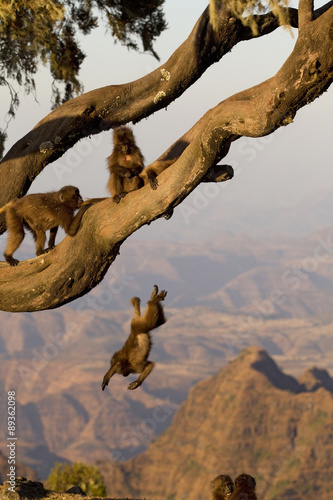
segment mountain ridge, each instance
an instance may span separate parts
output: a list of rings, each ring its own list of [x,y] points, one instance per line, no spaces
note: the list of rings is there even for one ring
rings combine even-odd
[[[209,497],[209,481],[219,474],[229,474],[233,477],[245,471],[257,478],[258,497],[262,500],[306,500],[313,491],[322,500],[330,500],[333,483],[333,469],[330,458],[333,448],[333,394],[322,386],[313,391],[303,386],[299,392],[292,392],[286,385],[282,388],[272,384],[271,377],[272,364],[267,353],[262,348],[252,347],[241,352],[239,356],[211,378],[198,383],[190,390],[187,400],[181,405],[170,427],[142,454],[124,463],[101,462],[99,466],[111,491],[115,494],[135,495],[158,500],[179,499],[198,500]],[[290,388],[301,387],[300,383],[295,379]]]

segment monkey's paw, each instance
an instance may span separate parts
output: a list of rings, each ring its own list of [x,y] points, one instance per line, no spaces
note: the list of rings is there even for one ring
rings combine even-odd
[[[134,308],[136,305],[140,306],[141,301],[139,297],[132,297],[131,299],[131,303]]]
[[[135,382],[130,383],[128,387],[128,390],[133,390],[140,386],[141,384],[137,382],[139,381],[133,381]]]
[[[124,178],[126,178],[126,180],[130,182],[134,179],[135,175],[132,171],[129,170],[124,173]]]
[[[13,267],[18,265],[19,261],[19,260],[16,259],[11,256],[5,256],[6,260],[9,264],[9,265]]]
[[[119,203],[121,199],[125,197],[127,193],[125,192],[121,192],[120,194],[113,196],[113,200],[115,203]]]
[[[48,253],[53,249],[55,248],[55,245],[51,245],[53,246],[50,246],[41,251],[38,255],[40,255]]]
[[[158,186],[158,182],[156,178],[152,179],[150,178],[149,180],[151,188],[154,190],[156,190]]]
[[[167,294],[167,291],[163,290],[158,294],[157,298],[159,301],[163,301],[165,298]]]
[[[108,381],[103,380],[102,385],[101,383],[101,388],[103,392],[105,388],[108,384]]]

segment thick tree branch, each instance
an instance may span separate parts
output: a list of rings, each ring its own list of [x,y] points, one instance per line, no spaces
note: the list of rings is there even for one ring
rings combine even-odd
[[[299,0],[298,17],[299,30],[302,30],[305,25],[313,20],[313,0]]]
[[[168,151],[177,150],[180,154],[178,160],[159,176],[159,188],[154,192],[148,185],[135,192],[129,193],[118,206],[109,199],[91,207],[84,215],[81,228],[74,238],[67,236],[51,253],[21,263],[14,269],[5,264],[1,265],[0,303],[3,310],[18,311],[29,311],[57,307],[82,295],[100,282],[109,266],[116,256],[123,241],[140,227],[159,217],[181,202],[201,181],[210,168],[225,154],[232,142],[242,135],[256,137],[270,134],[279,127],[290,123],[298,109],[312,101],[328,88],[333,79],[333,47],[331,35],[333,20],[333,8],[318,19],[307,25],[298,39],[293,52],[276,75],[263,83],[232,96],[209,111],[181,138]]]
[[[292,53],[278,73],[267,81],[232,96],[207,112],[194,126],[166,151],[163,157],[178,158],[176,162],[159,176],[159,187],[155,192],[148,186],[128,194],[117,206],[110,198],[93,206],[85,213],[80,230],[74,238],[68,236],[50,253],[21,263],[13,269],[4,263],[0,263],[0,302],[2,310],[14,311],[32,311],[58,307],[86,293],[101,281],[111,263],[115,259],[124,240],[142,226],[161,216],[180,203],[202,181],[212,174],[212,169],[226,154],[232,142],[243,136],[259,137],[269,134],[281,126],[289,124],[298,110],[323,93],[333,81],[333,46],[332,41],[333,7],[316,19],[303,27]]]

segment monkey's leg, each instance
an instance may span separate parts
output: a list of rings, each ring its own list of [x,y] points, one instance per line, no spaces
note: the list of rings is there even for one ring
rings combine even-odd
[[[148,330],[150,331],[164,324],[166,321],[162,304],[161,303],[165,298],[167,294],[166,290],[161,290],[157,295],[153,292],[152,297],[147,303],[147,307],[144,315],[142,321],[145,325]],[[157,293],[157,286],[156,291]]]
[[[154,170],[147,169],[147,177],[149,182],[152,189],[155,190],[157,189],[158,185],[157,175]]]
[[[122,198],[127,194],[124,192],[123,179],[119,174],[113,173],[111,177],[112,182],[110,182],[110,187],[111,187],[110,191],[112,195],[113,200],[115,203],[119,203],[121,199]]]
[[[11,266],[16,266],[19,262],[19,260],[14,258],[10,255],[8,255],[5,253],[4,252],[5,259],[10,265]]]
[[[155,283],[152,294],[151,295],[150,300],[152,300],[157,296],[158,292],[158,287]]]
[[[158,294],[158,289],[157,285],[154,285],[154,289],[151,296],[149,302],[148,300],[148,305],[150,302],[157,303],[164,300],[167,294],[167,291],[163,290],[159,293]]]
[[[139,297],[133,297],[131,300],[131,304],[133,305],[134,309],[134,318],[136,319],[140,317],[141,316],[140,305],[141,301]]]
[[[36,255],[38,256],[44,253],[44,247],[46,239],[46,235],[44,231],[39,230],[35,230],[36,240]]]
[[[131,327],[134,332],[138,333],[149,332],[165,323],[166,321],[164,314],[162,305],[160,303],[166,297],[167,293],[164,289],[159,294],[157,285],[154,285],[154,289],[148,302],[146,310],[143,316],[135,315],[131,323]]]
[[[118,367],[118,363],[115,364],[111,366],[107,373],[104,376],[103,381],[101,387],[102,390],[104,391],[105,388],[108,384],[111,378],[116,372]]]
[[[15,252],[22,242],[25,236],[22,219],[20,218],[14,210],[8,209],[6,215],[6,223],[8,231],[9,232],[7,246],[5,251],[4,256],[7,262],[12,266],[15,266],[20,262],[12,257],[13,253]]]
[[[129,390],[133,390],[140,386],[147,377],[151,372],[153,369],[155,365],[155,363],[150,361],[147,361],[145,368],[144,368],[139,377],[137,380],[129,384],[128,389]]]
[[[51,250],[55,245],[55,241],[56,235],[58,231],[58,226],[51,228],[50,233],[48,244],[48,249],[46,249],[46,251]]]

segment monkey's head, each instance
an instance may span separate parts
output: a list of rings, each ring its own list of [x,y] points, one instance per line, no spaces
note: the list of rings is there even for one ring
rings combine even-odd
[[[83,200],[81,196],[78,188],[74,186],[65,186],[59,190],[59,196],[60,202],[74,210],[80,207],[83,202]]]
[[[255,489],[256,483],[255,479],[251,476],[243,473],[244,474],[239,475],[235,480],[235,487],[244,489],[253,490]]]
[[[218,493],[221,497],[226,498],[227,498],[233,493],[234,489],[234,485],[232,480],[230,476],[228,475],[219,475],[212,481],[211,482],[211,488],[213,492]]]
[[[123,127],[116,128],[113,132],[113,136],[114,146],[116,146],[120,147],[123,154],[130,154],[131,152],[131,148],[136,145],[135,144],[135,139],[132,131],[129,127],[125,126],[121,126]]]

